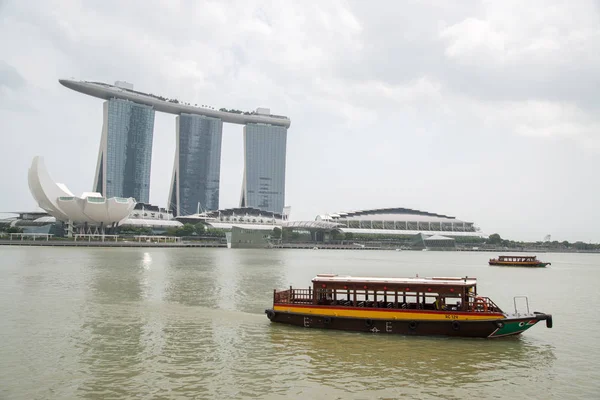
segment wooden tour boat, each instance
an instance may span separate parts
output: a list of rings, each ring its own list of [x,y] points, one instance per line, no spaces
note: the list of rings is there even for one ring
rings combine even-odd
[[[532,267],[546,267],[547,265],[551,265],[551,263],[543,262],[537,259],[536,256],[500,256],[496,259],[489,259],[489,265],[498,266],[509,266]]]
[[[310,328],[318,328],[391,334],[460,336],[465,337],[495,338],[520,334],[544,319],[548,328],[552,328],[552,315],[538,312],[530,313],[527,296],[514,297],[515,314],[504,313],[491,299],[477,295],[477,279],[472,277],[400,278],[355,277],[328,274],[319,274],[312,280],[313,286],[307,289],[274,290],[272,309],[264,310],[270,321]],[[517,298],[524,298],[527,312],[518,312],[517,307]]]

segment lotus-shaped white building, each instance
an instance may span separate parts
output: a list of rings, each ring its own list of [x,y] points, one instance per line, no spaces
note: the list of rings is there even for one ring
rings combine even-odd
[[[136,202],[133,198],[120,198],[116,197],[107,199],[99,193],[89,192],[84,193],[79,197],[74,196],[70,190],[63,184],[54,182],[51,178],[45,167],[42,156],[35,156],[28,172],[28,182],[31,193],[41,208],[60,221],[76,224],[82,224],[103,227],[116,226],[129,215],[135,206]]]

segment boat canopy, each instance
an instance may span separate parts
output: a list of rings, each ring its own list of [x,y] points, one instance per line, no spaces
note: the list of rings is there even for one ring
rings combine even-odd
[[[537,261],[537,260],[536,256],[499,256],[499,260],[502,261],[510,260],[511,261]]]
[[[470,277],[416,277],[410,278],[366,277],[341,276],[333,274],[319,274],[311,280],[314,283],[338,283],[361,284],[366,284],[370,283],[377,284],[421,285],[452,286],[459,286],[470,287],[477,284],[476,278]]]

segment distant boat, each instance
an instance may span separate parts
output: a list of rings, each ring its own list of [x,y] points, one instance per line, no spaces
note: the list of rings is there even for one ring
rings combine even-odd
[[[506,266],[529,267],[545,267],[552,264],[548,262],[543,262],[537,259],[536,256],[500,256],[496,259],[489,259],[489,265],[496,266]]]

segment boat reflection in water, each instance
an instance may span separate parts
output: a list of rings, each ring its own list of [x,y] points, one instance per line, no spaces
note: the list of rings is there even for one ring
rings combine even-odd
[[[325,330],[301,329],[276,323],[269,331],[270,347],[277,350],[279,358],[287,361],[277,364],[283,374],[294,371],[300,385],[313,386],[326,385],[333,388],[328,394],[368,392],[370,398],[386,398],[406,394],[423,393],[423,388],[428,388],[426,393],[434,398],[477,398],[506,397],[514,395],[536,398],[550,398],[549,388],[541,387],[536,382],[547,381],[552,372],[555,356],[552,346],[538,343],[535,339],[514,337],[499,341],[430,337],[412,337],[393,335],[366,334]]]

